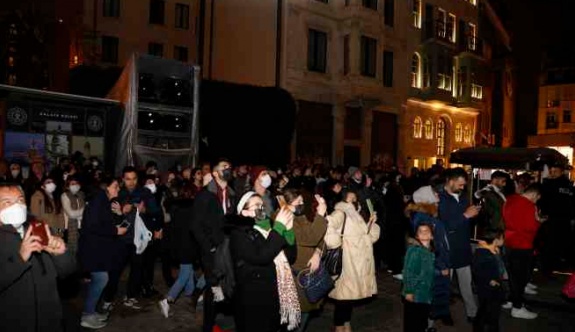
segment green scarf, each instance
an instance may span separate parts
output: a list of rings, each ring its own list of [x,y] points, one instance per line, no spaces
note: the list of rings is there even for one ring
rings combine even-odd
[[[287,230],[285,226],[279,222],[275,222],[273,228],[274,232],[275,231],[283,237],[289,245],[294,245],[295,241],[295,234],[293,230],[294,229],[288,230]],[[255,224],[259,227],[266,231],[268,231],[272,230],[271,223],[272,222],[268,219],[265,219],[261,220],[256,220]]]

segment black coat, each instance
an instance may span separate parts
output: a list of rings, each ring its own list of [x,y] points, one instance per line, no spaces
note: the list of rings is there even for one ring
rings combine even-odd
[[[64,277],[75,271],[76,266],[74,257],[68,253],[58,256],[53,256],[45,252],[39,253],[34,253],[28,262],[24,262],[20,256],[19,251],[22,241],[21,236],[11,225],[1,225],[0,231],[0,330],[4,331],[33,332],[56,332],[62,330],[62,309],[57,287],[57,277]]]
[[[171,222],[172,240],[171,242],[172,256],[177,263],[182,264],[197,264],[200,258],[198,244],[193,235],[192,230],[192,223],[193,199],[174,199],[171,205],[173,218]]]
[[[85,207],[79,241],[79,257],[82,268],[86,271],[91,272],[99,272],[110,271],[120,269],[123,262],[127,254],[127,246],[117,234],[117,225],[121,222],[121,218],[112,213],[111,208],[111,204],[105,192],[101,191]]]
[[[218,199],[217,194],[217,189],[215,181],[213,181],[196,195],[192,211],[192,232],[200,248],[202,264],[207,282],[211,285],[216,285],[218,281],[213,274],[214,255],[217,246],[223,242],[225,234],[224,229],[226,217],[223,208]],[[236,206],[235,195],[232,189],[228,185],[227,192],[228,199],[227,206],[227,213],[231,214],[235,213]]]
[[[284,238],[272,230],[267,239],[258,231],[253,228],[254,222],[252,218],[234,216],[229,219],[232,224],[237,225],[231,230],[230,241],[230,247],[235,267],[236,288],[234,293],[236,325],[236,332],[278,332],[280,325],[279,300],[274,259],[283,249],[289,261],[295,261],[295,246],[289,246]]]

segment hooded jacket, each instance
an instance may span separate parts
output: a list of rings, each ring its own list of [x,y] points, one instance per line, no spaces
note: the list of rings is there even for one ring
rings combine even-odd
[[[422,303],[431,304],[433,297],[434,273],[434,264],[435,256],[433,252],[425,247],[418,241],[410,238],[408,242],[409,246],[405,257],[403,273],[403,286],[402,295],[413,294],[415,303]]]
[[[43,252],[33,254],[28,262],[24,262],[20,256],[19,252],[22,241],[20,234],[10,225],[0,225],[0,327],[2,331],[35,332],[55,332],[62,331],[62,309],[57,287],[57,277],[65,277],[74,271],[76,266],[73,256],[68,253],[56,256]]]
[[[410,220],[413,234],[421,223],[427,223],[434,226],[433,233],[435,249],[435,263],[436,275],[440,273],[443,270],[449,269],[451,265],[449,255],[450,255],[449,248],[449,243],[444,223],[436,217],[437,215],[437,207],[433,204],[424,204],[422,203],[418,204],[412,203],[414,204],[409,204],[406,210],[411,216]]]

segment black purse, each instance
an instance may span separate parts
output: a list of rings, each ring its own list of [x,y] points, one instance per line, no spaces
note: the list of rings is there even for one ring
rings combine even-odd
[[[339,277],[341,275],[343,262],[342,263],[343,249],[342,247],[343,243],[342,241],[342,245],[336,248],[332,249],[324,250],[324,254],[322,258],[322,263],[327,271],[331,276],[335,276]],[[344,211],[344,220],[342,229],[340,235],[343,239],[346,223],[346,215]]]

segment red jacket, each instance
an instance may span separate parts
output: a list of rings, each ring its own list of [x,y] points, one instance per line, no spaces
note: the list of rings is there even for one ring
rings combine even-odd
[[[540,225],[536,218],[537,209],[535,204],[523,196],[515,194],[507,198],[507,200],[503,208],[503,216],[506,228],[505,233],[505,246],[512,249],[533,249],[533,243]]]

